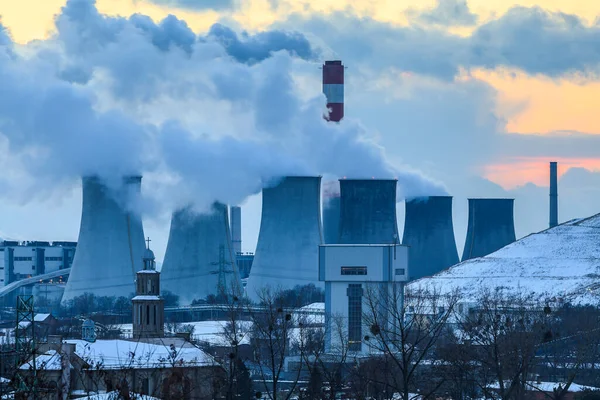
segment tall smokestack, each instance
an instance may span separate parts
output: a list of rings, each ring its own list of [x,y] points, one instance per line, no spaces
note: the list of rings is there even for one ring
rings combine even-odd
[[[431,276],[459,262],[459,258],[455,240],[452,217],[452,196],[432,196],[407,200],[405,204],[405,224],[402,244],[409,246],[409,265],[410,279],[416,279],[426,276]]]
[[[246,292],[250,300],[259,300],[260,291],[269,286],[274,290],[283,289],[292,289],[298,285],[313,284],[318,287],[323,287],[318,276],[318,246],[322,244],[320,202],[320,193],[321,177],[295,177],[287,176],[276,187],[262,189],[262,211],[259,235],[255,256],[247,283]]]
[[[197,299],[204,299],[210,295],[230,294],[241,289],[241,284],[231,241],[229,219],[226,205],[216,202],[207,214],[197,214],[187,209],[177,211],[173,214],[168,242],[161,274],[162,288],[179,296],[181,304],[188,304]]]
[[[467,235],[462,260],[463,261],[474,258],[486,256],[515,241],[516,239],[514,224],[514,199],[469,199],[469,214]]]
[[[376,180],[340,179],[340,207],[339,244],[388,244],[399,243],[396,215],[396,192],[397,180]]]
[[[330,111],[328,121],[340,122],[344,115],[344,67],[341,60],[335,60],[333,61],[325,61],[323,68],[323,76],[322,80],[323,84],[323,93],[325,94],[327,101],[327,107]]]
[[[550,162],[550,205],[549,226],[550,228],[554,227],[558,225],[558,185],[557,162]]]
[[[141,216],[133,209],[141,188],[141,176],[124,177],[122,185],[114,191],[97,177],[82,177],[82,214],[78,242],[71,270],[62,301],[70,300],[85,293],[91,293],[97,296],[122,296],[129,297],[135,290],[135,273],[143,268],[142,258],[145,247]]]
[[[242,252],[242,248],[241,225],[241,207],[237,206],[233,206],[230,208],[231,220],[231,226],[232,244],[235,257]]]

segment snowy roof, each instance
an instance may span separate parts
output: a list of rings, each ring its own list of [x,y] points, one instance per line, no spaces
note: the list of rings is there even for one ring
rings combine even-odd
[[[34,322],[43,322],[51,316],[51,314],[47,313],[39,313],[34,315]],[[19,323],[19,327],[22,328],[27,327],[31,324],[30,323],[29,321],[23,321]]]
[[[100,365],[104,368],[111,369],[120,369],[124,367],[135,368],[145,368],[179,366],[205,366],[214,365],[214,359],[200,349],[184,341],[176,341],[160,338],[158,343],[151,343],[139,341],[115,340],[98,340],[93,343],[81,340],[69,340],[65,342],[77,345],[75,351],[78,356],[95,367]]]
[[[230,321],[201,321],[199,322],[193,322],[185,323],[185,325],[192,325],[194,328],[192,335],[193,339],[214,346],[231,346],[229,334],[225,334],[225,329],[228,325]],[[252,327],[252,323],[249,321],[237,321],[238,325],[238,338],[239,344],[249,344],[250,342],[249,333]]]
[[[87,396],[78,398],[82,400],[84,399],[97,400],[117,400],[122,398],[118,391],[111,391],[113,392],[94,394]],[[134,394],[133,392],[129,394],[131,394],[131,398],[142,400],[160,400],[160,399],[146,395]]]
[[[48,350],[46,353],[35,356],[36,366],[37,370],[58,370],[62,369],[61,362],[61,358],[59,354],[54,350]],[[33,360],[31,360],[26,363],[22,364],[18,369],[24,370],[28,370],[33,368]]]
[[[472,259],[458,264],[433,276],[412,282],[409,286],[434,286],[444,293],[458,287],[466,298],[474,299],[481,288],[494,289],[500,287],[506,290],[525,294],[533,292],[541,299],[560,298],[579,304],[595,303],[600,286],[598,279],[600,275],[600,214],[584,219],[573,220],[550,229],[527,236],[485,257]]]
[[[161,299],[160,296],[156,295],[138,295],[132,298],[134,299],[131,300],[159,300]]]

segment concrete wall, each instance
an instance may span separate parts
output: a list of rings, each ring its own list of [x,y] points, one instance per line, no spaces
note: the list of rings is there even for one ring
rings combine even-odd
[[[404,231],[402,243],[410,247],[410,278],[415,279],[433,275],[459,262],[459,260],[454,233],[452,217],[452,196],[434,196],[407,200],[406,205]]]
[[[252,300],[258,300],[258,292],[269,286],[274,290],[281,289],[290,289],[298,285],[314,284],[319,287],[323,286],[318,280],[318,246],[322,243],[320,201],[320,177],[287,177],[275,187],[263,189],[262,214],[258,241],[251,272],[246,287],[246,293]]]
[[[83,200],[82,215],[77,249],[63,298],[63,302],[88,292],[100,296],[121,296],[130,297],[134,291],[135,273],[142,268],[142,258],[145,247],[141,215],[131,210],[137,202],[141,187],[141,177],[125,177],[120,187],[112,189],[107,186],[98,177],[83,177]]]
[[[515,241],[516,240],[514,222],[514,199],[469,199],[469,219],[466,240],[462,260],[463,261],[473,258],[482,257],[487,255]]]
[[[384,244],[399,243],[398,231],[396,217],[396,180],[351,180],[341,179],[340,184],[341,201],[340,208],[340,238],[339,243],[348,244]]]
[[[230,233],[227,206],[222,204],[215,204],[211,212],[207,214],[196,214],[189,209],[177,211],[173,214],[167,247],[161,273],[161,283],[163,290],[168,291],[180,296],[180,305],[190,304],[194,299],[204,299],[209,295],[217,295],[222,292],[229,294],[235,290],[240,290],[241,284],[233,250]]]

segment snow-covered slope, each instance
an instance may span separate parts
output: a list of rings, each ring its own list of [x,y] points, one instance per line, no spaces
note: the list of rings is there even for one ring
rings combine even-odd
[[[575,303],[597,303],[600,298],[600,213],[588,218],[569,221],[554,228],[527,236],[487,256],[466,261],[456,265],[431,277],[420,279],[409,285],[431,285],[445,291],[458,287],[466,298],[472,298],[484,287],[492,289],[499,287],[524,294],[535,293],[540,299],[549,298],[563,299]]]

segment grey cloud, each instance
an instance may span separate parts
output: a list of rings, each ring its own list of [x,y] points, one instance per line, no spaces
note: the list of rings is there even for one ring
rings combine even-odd
[[[424,23],[445,26],[468,26],[475,25],[478,19],[477,15],[471,12],[466,0],[438,0],[436,7],[431,10],[419,13],[412,10],[408,12],[408,16],[414,18]]]
[[[207,36],[221,43],[226,49],[228,54],[235,58],[237,61],[247,63],[259,62],[271,56],[273,52],[285,50],[291,54],[307,60],[315,59],[318,54],[304,35],[298,32],[290,32],[279,30],[274,30],[261,32],[251,35],[244,32],[241,35],[241,39],[235,31],[224,25],[216,23],[212,26],[209,31]]]
[[[350,62],[359,62],[378,69],[392,65],[400,69],[451,80],[457,75],[461,67],[468,69],[481,67],[491,69],[499,67],[518,68],[531,75],[540,74],[557,77],[578,73],[588,77],[596,78],[600,69],[600,25],[587,26],[578,16],[546,11],[541,8],[514,7],[499,18],[487,22],[476,28],[471,36],[462,37],[440,30],[413,25],[409,26],[396,26],[339,12],[325,18],[320,16],[307,17],[295,15],[276,26],[293,26],[303,31],[312,33],[326,41],[339,57]]]

